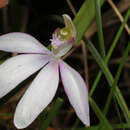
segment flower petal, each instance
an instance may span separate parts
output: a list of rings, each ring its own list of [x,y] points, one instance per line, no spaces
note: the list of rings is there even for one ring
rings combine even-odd
[[[61,76],[65,91],[68,97],[71,104],[75,110],[77,115],[84,124],[88,126],[90,125],[89,112],[88,94],[88,90],[85,84],[85,83],[79,73],[74,70],[74,69],[69,66],[64,62],[62,61],[59,62],[60,66],[60,70]]]
[[[46,54],[47,53],[48,55],[49,51],[49,50],[40,43],[40,42],[30,35],[29,34],[17,32],[17,34],[15,31],[14,33],[10,33],[0,36],[0,50],[6,51],[9,52],[24,53],[40,53],[44,54],[42,53]]]
[[[49,58],[46,56],[45,56],[38,54],[25,54],[23,55],[19,55],[9,59],[6,61],[1,65],[0,66],[0,98],[4,96],[13,89],[21,82],[34,73],[42,67],[48,62]]]
[[[65,23],[66,28],[69,28],[72,33],[72,35],[75,39],[77,32],[77,31],[72,20],[71,19],[69,15],[65,14],[63,16]]]
[[[53,54],[57,57],[59,57],[59,58],[63,56],[72,48],[72,44],[65,44],[60,46],[56,49],[52,49]]]
[[[59,79],[58,64],[56,63],[52,63],[52,62],[48,64],[47,64],[41,71],[37,76],[33,82],[32,83],[30,87],[29,87],[17,106],[14,118],[14,123],[17,128],[20,129],[24,128],[31,124],[35,119],[43,110],[51,101],[53,98],[56,92],[58,85]]]

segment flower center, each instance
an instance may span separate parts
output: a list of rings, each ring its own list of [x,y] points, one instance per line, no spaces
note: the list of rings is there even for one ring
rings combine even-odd
[[[65,23],[65,27],[61,29],[62,28],[57,28],[54,32],[52,36],[51,43],[51,48],[52,46],[51,50],[53,54],[57,57],[60,57],[66,54],[72,47],[72,45],[75,39],[76,35],[76,29],[71,19],[68,15],[63,15],[63,16]]]

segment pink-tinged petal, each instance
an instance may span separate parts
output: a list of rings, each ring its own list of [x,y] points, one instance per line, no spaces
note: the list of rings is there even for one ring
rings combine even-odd
[[[0,50],[6,51],[9,52],[24,53],[40,53],[45,54],[47,53],[48,55],[49,51],[49,50],[40,43],[40,42],[30,35],[25,33],[15,32],[11,33],[10,33],[0,36]]]
[[[72,47],[72,45],[76,37],[76,33],[77,33],[76,29],[69,15],[65,14],[63,16],[65,23],[65,27],[61,29],[59,28],[57,28],[54,32],[52,36],[51,42],[53,49],[52,47],[52,52],[58,57],[60,57],[66,54]]]
[[[65,91],[68,97],[71,104],[75,110],[77,115],[84,124],[88,126],[90,125],[89,112],[88,94],[88,90],[84,81],[78,72],[76,71],[64,62],[62,61],[59,62],[60,66],[60,71],[61,77]]]
[[[0,98],[4,96],[13,89],[20,83],[34,73],[44,66],[48,61],[49,59],[49,57],[38,54],[22,54],[24,55],[19,55],[9,59],[2,64],[1,66],[0,64]]]
[[[14,118],[14,123],[17,128],[20,129],[24,128],[31,124],[36,118],[43,110],[52,100],[56,92],[58,86],[59,78],[58,65],[59,64],[50,62],[50,63],[45,66],[37,76],[32,83],[30,87],[29,87],[17,106]]]

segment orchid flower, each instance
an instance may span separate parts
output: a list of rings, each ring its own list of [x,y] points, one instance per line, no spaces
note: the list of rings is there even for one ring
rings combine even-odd
[[[58,87],[59,79],[59,72],[61,77],[64,88],[66,94],[71,104],[80,120],[87,126],[90,126],[89,112],[88,93],[88,89],[84,81],[78,72],[76,71],[67,64],[60,58],[64,55],[72,48],[72,44],[76,37],[76,30],[74,25],[71,19],[68,15],[64,14],[63,16],[65,23],[65,27],[61,29],[59,28],[55,30],[52,36],[51,43],[52,48],[50,52],[46,47],[45,47],[38,41],[33,37],[27,34],[18,32],[10,33],[0,36],[0,50],[9,52],[18,53],[19,55],[13,57],[5,61],[0,67],[0,99],[12,90],[19,84],[26,79],[31,75],[40,70],[40,71],[23,96],[20,100],[16,108],[14,119],[14,123],[17,128],[21,129],[25,128],[31,124],[36,118],[47,106],[51,102],[55,95]]]

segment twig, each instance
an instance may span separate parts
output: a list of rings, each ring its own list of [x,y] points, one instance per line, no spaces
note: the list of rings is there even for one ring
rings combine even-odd
[[[111,6],[115,12],[116,14],[119,18],[122,23],[124,19],[123,18],[123,17],[116,6],[113,2],[112,0],[108,0],[108,2]],[[127,24],[125,24],[125,28],[129,35],[130,35],[130,30]]]
[[[83,40],[81,41],[82,45],[83,57],[84,66],[85,78],[85,79],[87,86],[89,86],[89,82],[88,73],[88,65],[87,58],[88,60],[87,55],[87,51],[86,46]]]
[[[76,15],[76,11],[72,4],[70,0],[66,0],[67,3],[72,12],[75,17]]]
[[[109,27],[114,24],[118,22],[117,19],[115,19],[116,14],[114,14],[112,9],[108,11],[104,14],[103,15],[102,20],[103,18],[103,28]],[[123,12],[127,10],[130,6],[130,0],[121,0],[117,5],[118,10],[122,13]],[[94,35],[97,30],[96,25],[96,21],[94,21],[88,29],[86,33],[85,34],[86,37],[89,38],[93,35]],[[111,22],[110,20],[111,18]]]

